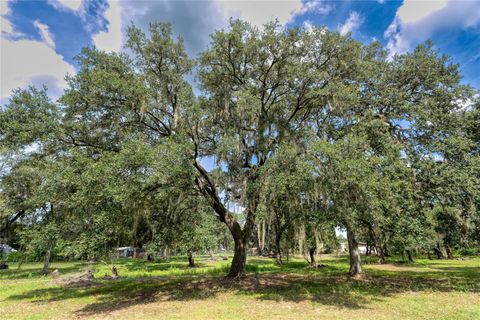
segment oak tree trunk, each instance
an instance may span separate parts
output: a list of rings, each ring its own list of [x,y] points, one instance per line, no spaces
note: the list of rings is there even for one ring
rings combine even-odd
[[[315,266],[316,263],[315,258],[315,253],[316,249],[315,247],[311,247],[310,249],[309,247],[310,263],[311,266]]]
[[[381,247],[377,247],[376,249],[378,253],[378,258],[379,256],[378,263],[380,264],[384,264],[385,262],[385,255],[383,249]]]
[[[47,275],[49,271],[49,266],[54,243],[53,239],[50,239],[48,242],[47,247],[47,251],[45,255],[44,262],[43,270],[42,273],[43,275]]]
[[[453,255],[450,247],[448,244],[449,243],[445,243],[444,245],[448,260],[449,259],[453,259]]]
[[[316,227],[315,227],[313,231],[314,231],[315,245],[318,250],[321,250],[323,246],[321,240],[321,238],[318,231]]]
[[[276,237],[275,237],[276,255],[276,263],[281,264],[282,264],[281,246],[281,233],[277,233]]]
[[[444,257],[443,252],[441,251],[439,243],[437,241],[436,247],[433,248],[434,251],[438,259],[443,259]]]
[[[379,259],[378,258],[378,263],[380,264],[384,264],[385,262],[385,253],[383,248],[378,244],[378,240],[373,227],[372,225],[369,225],[369,233],[370,239],[372,243],[371,242],[370,254],[374,249],[377,254]]]
[[[414,260],[412,254],[410,250],[406,250],[407,255],[409,262],[414,262]]]
[[[189,249],[187,252],[187,255],[189,263],[189,267],[195,267],[193,255],[191,251]]]
[[[349,274],[350,276],[354,276],[363,274],[363,270],[362,270],[360,253],[358,247],[358,242],[355,235],[350,228],[347,228],[347,237],[349,248],[350,265]]]
[[[385,257],[389,257],[390,256],[389,249],[386,243],[385,245],[384,243],[383,248],[383,253]]]
[[[260,233],[259,226],[260,225],[256,224],[253,231],[252,237],[256,247],[257,253],[257,255],[262,256],[263,252],[263,251],[260,244]]]
[[[246,254],[247,245],[244,237],[239,236],[232,232],[234,239],[234,254],[231,265],[230,270],[227,277],[239,278],[245,276]]]
[[[206,196],[221,222],[225,223],[232,235],[234,242],[234,254],[230,270],[227,277],[239,278],[245,276],[245,269],[248,243],[252,235],[255,223],[255,213],[260,199],[258,191],[250,194],[249,197],[245,222],[243,228],[223,204],[216,187],[215,183],[211,180],[207,171],[195,160],[194,165],[199,174],[195,181],[201,192]],[[245,185],[250,185],[254,183],[256,179],[256,175],[254,171],[246,177]]]
[[[305,233],[304,226],[302,225],[301,224],[300,229],[298,232],[298,253],[304,255],[305,253],[304,245]]]
[[[264,221],[262,221],[261,226],[262,226],[261,237],[261,248],[263,254],[265,251],[265,245],[266,229],[266,222]]]

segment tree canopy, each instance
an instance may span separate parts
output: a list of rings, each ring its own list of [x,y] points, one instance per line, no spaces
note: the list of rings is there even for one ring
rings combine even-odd
[[[453,249],[479,245],[480,205],[479,102],[474,89],[462,83],[459,68],[427,42],[411,52],[391,57],[378,41],[368,46],[325,28],[286,28],[273,21],[260,29],[240,20],[231,20],[229,28],[212,33],[210,46],[196,58],[188,57],[181,39],[174,39],[169,23],[152,23],[147,33],[132,25],[129,29],[124,53],[108,53],[88,46],[77,56],[78,72],[67,77],[68,87],[58,102],[49,99],[47,88],[17,89],[0,113],[1,186],[0,201],[2,237],[18,243],[39,256],[56,251],[70,257],[95,258],[124,243],[156,250],[170,248],[182,254],[228,247],[224,231],[230,232],[234,251],[229,277],[244,276],[248,247],[257,246],[259,255],[273,249],[280,264],[283,251],[310,252],[311,260],[320,242],[329,247],[338,245],[334,230],[346,230],[352,276],[362,273],[358,243],[363,242],[384,261],[389,253],[407,254],[410,260],[415,253],[433,251],[451,257]]]

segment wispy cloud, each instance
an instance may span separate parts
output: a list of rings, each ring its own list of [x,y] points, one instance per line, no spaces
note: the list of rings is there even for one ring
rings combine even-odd
[[[387,47],[392,55],[410,50],[415,45],[427,39],[435,32],[444,28],[467,28],[478,27],[480,20],[480,1],[456,1],[452,0],[424,1],[405,0],[403,4],[398,9],[394,19],[385,32],[384,36],[388,41]]]
[[[82,5],[82,0],[48,0],[48,4],[49,3],[53,6],[59,10],[65,10],[78,11]]]
[[[55,43],[53,37],[53,35],[51,34],[47,25],[43,24],[38,20],[34,20],[34,25],[39,31],[43,42],[53,49],[55,49]]]
[[[96,47],[102,50],[109,51],[120,51],[122,44],[122,10],[120,2],[116,1],[110,1],[109,6],[105,13],[105,18],[108,22],[107,31],[101,31],[93,36],[93,41]]]
[[[349,15],[350,16],[346,19],[345,23],[339,26],[339,32],[343,35],[345,35],[350,32],[354,32],[355,30],[359,28],[363,21],[363,19],[361,15],[357,12],[356,11],[352,11]]]

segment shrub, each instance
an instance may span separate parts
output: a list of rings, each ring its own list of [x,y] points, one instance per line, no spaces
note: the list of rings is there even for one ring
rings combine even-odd
[[[7,255],[5,259],[6,262],[23,262],[27,261],[28,257],[26,253],[24,252],[16,251],[18,252],[13,252]]]
[[[478,248],[462,248],[458,250],[458,254],[462,256],[469,256],[480,255],[480,249]]]

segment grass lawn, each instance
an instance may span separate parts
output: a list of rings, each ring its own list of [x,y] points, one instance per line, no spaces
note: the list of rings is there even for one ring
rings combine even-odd
[[[249,257],[248,265],[249,276],[240,282],[223,279],[230,261],[211,262],[208,258],[196,258],[198,268],[188,268],[186,258],[167,259],[156,262],[133,260],[121,260],[116,262],[121,279],[113,280],[100,280],[110,267],[98,262],[94,267],[96,280],[86,285],[75,286],[62,284],[57,280],[39,275],[42,265],[38,263],[23,264],[20,269],[10,263],[10,270],[0,270],[0,319],[226,319],[441,319],[480,319],[480,257],[461,260],[418,260],[413,264],[396,263],[383,265],[367,264],[363,267],[368,276],[363,280],[354,280],[347,277],[348,264],[346,257],[325,256],[318,262],[328,264],[326,268],[312,269],[301,259],[294,259],[282,266],[275,265],[272,259]],[[83,273],[88,264],[83,262],[52,263],[51,270],[59,269],[63,279]]]

